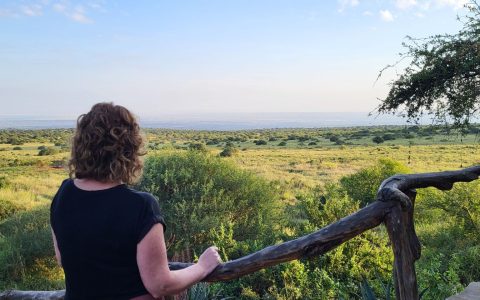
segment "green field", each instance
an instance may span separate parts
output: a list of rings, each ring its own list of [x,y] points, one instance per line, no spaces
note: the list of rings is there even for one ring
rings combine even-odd
[[[277,242],[307,233],[350,213],[374,199],[355,199],[352,191],[344,184],[345,178],[359,174],[383,174],[381,160],[392,162],[392,170],[403,170],[414,173],[453,170],[478,164],[480,160],[477,126],[472,126],[460,135],[440,126],[383,126],[375,127],[324,129],[286,129],[220,132],[222,131],[190,131],[155,129],[145,129],[148,153],[146,158],[184,153],[189,149],[231,164],[234,168],[245,170],[275,187],[277,200],[283,211],[281,223],[275,230]],[[48,234],[48,206],[62,179],[69,175],[64,165],[69,156],[69,141],[73,130],[0,130],[0,289],[54,289],[63,287],[62,271],[55,264]],[[318,260],[285,264],[262,273],[265,278],[272,278],[261,286],[254,285],[259,275],[225,285],[213,285],[209,289],[244,299],[307,299],[306,292],[321,289],[320,299],[360,298],[362,276],[366,278],[381,299],[386,298],[381,284],[391,279],[391,250],[384,230],[379,228],[357,238]],[[423,299],[436,299],[453,294],[471,281],[480,279],[480,254],[479,239],[480,214],[476,199],[480,188],[477,183],[471,183],[446,194],[431,190],[420,192],[416,214],[418,233],[423,244],[423,256],[416,266],[421,289],[428,288]],[[265,246],[260,239],[255,243],[251,241],[229,241],[235,244],[228,253],[229,258]],[[321,196],[333,201],[324,205],[319,218],[311,208]],[[226,147],[234,149],[231,156],[217,158]],[[378,188],[378,175],[369,183],[368,190]],[[317,281],[320,287],[311,286],[311,281]],[[229,244],[224,236],[218,242]],[[374,137],[381,137],[382,141],[375,143]],[[455,208],[450,209],[449,200]]]

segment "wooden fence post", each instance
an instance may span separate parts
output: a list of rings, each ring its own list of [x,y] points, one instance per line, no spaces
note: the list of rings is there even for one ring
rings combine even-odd
[[[410,191],[409,196],[411,203],[408,207],[402,208],[400,204],[392,208],[385,218],[385,222],[394,253],[394,281],[396,297],[397,300],[419,300],[415,269],[415,262],[420,256],[420,244],[414,229],[413,216],[415,192]]]

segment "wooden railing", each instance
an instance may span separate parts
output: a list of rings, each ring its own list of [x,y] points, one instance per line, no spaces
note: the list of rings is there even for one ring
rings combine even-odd
[[[419,299],[414,262],[420,258],[420,243],[415,231],[413,216],[416,192],[418,188],[434,187],[443,190],[450,190],[455,182],[469,182],[479,178],[480,172],[480,165],[460,170],[432,173],[397,175],[391,177],[382,182],[377,194],[377,200],[353,214],[343,218],[317,231],[299,238],[266,248],[243,257],[219,265],[204,281],[210,282],[231,280],[280,263],[304,257],[310,257],[324,254],[341,244],[366,231],[384,223],[387,229],[394,253],[394,281],[397,300],[412,300]],[[20,291],[12,290],[0,294],[0,299],[63,299],[65,291]],[[170,262],[169,267],[173,270],[182,269],[192,264],[188,263]]]

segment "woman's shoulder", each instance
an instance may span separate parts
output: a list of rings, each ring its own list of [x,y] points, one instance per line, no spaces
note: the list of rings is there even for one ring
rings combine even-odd
[[[152,194],[148,192],[142,191],[130,187],[126,189],[127,191],[127,193],[129,193],[134,197],[142,201],[143,202],[149,203],[154,202],[158,202],[157,198]]]
[[[54,199],[58,197],[64,190],[68,188],[68,186],[72,184],[73,182],[74,181],[70,178],[65,178],[61,183],[54,197]]]

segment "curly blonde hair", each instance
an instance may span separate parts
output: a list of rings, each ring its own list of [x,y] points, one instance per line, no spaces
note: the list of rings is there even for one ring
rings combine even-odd
[[[141,157],[145,154],[144,147],[144,139],[135,116],[128,110],[122,106],[104,102],[95,104],[88,113],[80,115],[77,120],[77,125],[72,144],[71,157],[68,163],[70,178],[85,178],[97,180],[103,182],[121,182],[129,184],[135,184],[142,174],[143,164]]]

